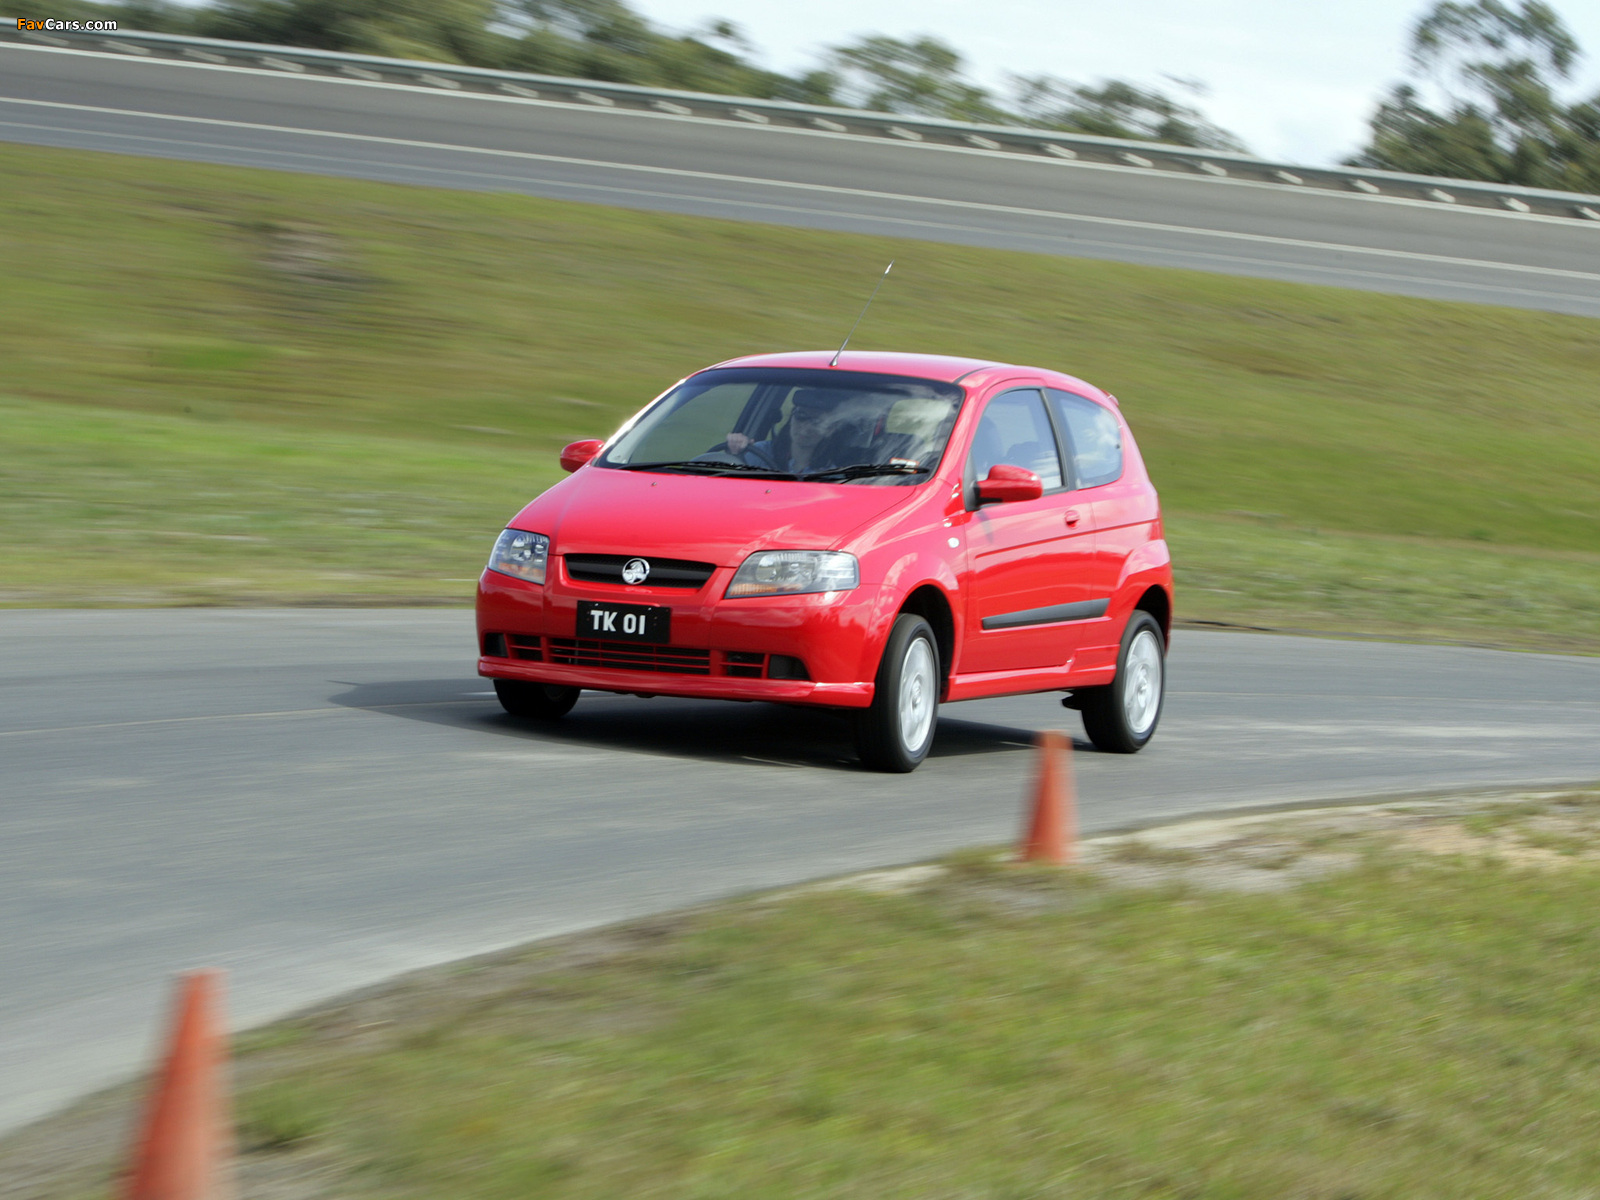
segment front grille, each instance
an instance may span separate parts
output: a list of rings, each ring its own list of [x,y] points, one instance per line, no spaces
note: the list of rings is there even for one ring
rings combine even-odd
[[[765,669],[766,655],[760,653],[731,651],[724,654],[724,675],[735,677],[762,678]]]
[[[555,638],[541,639],[532,635],[502,635],[509,641],[510,657],[570,666],[705,676],[715,674],[733,678],[808,680],[809,675],[802,661],[788,656],[739,651],[714,652],[704,649],[602,640]]]
[[[549,638],[548,642],[549,662],[563,665],[691,675],[711,675],[711,654],[709,650],[636,643],[579,639]]]
[[[506,637],[509,644],[511,658],[532,661],[542,661],[541,640],[539,636],[510,634]]]
[[[489,657],[507,657],[530,661],[542,661],[541,637],[533,635],[486,633],[483,638],[483,654]]]
[[[803,661],[795,657],[783,655],[772,655],[768,664],[767,677],[771,679],[780,679],[806,681],[810,679],[809,673]]]
[[[563,556],[567,573],[572,580],[626,586],[622,574],[624,565],[638,557],[649,564],[649,573],[642,586],[669,588],[697,589],[703,586],[715,571],[715,564],[644,556],[570,554]]]

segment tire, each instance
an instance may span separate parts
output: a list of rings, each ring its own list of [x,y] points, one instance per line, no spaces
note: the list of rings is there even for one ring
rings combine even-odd
[[[548,685],[516,680],[495,679],[493,683],[498,700],[506,712],[512,716],[548,720],[559,719],[573,708],[579,696],[580,688],[559,685]]]
[[[918,615],[903,612],[894,621],[877,674],[874,699],[870,707],[857,713],[857,750],[864,767],[878,771],[903,774],[914,770],[926,757],[935,736],[941,679],[937,643],[930,625]]]
[[[1165,643],[1160,624],[1147,611],[1135,610],[1126,626],[1119,651],[1116,674],[1111,685],[1078,692],[1085,731],[1096,748],[1104,752],[1130,754],[1143,749],[1155,732],[1164,704],[1165,676]]]

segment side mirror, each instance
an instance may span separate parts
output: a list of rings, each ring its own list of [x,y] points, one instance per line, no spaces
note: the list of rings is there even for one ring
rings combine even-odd
[[[1002,463],[993,466],[985,479],[977,482],[978,503],[1026,501],[1041,498],[1043,491],[1042,481],[1036,473],[1018,466]]]
[[[571,443],[564,447],[560,455],[560,465],[567,472],[574,472],[594,458],[598,454],[604,443],[598,439],[586,439]]]

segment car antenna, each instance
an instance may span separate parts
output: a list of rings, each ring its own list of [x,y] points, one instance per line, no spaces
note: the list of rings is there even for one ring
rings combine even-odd
[[[839,349],[828,364],[830,368],[837,366],[838,361],[849,341],[874,299],[894,264],[894,260],[891,260],[876,285],[871,295],[847,334]]]

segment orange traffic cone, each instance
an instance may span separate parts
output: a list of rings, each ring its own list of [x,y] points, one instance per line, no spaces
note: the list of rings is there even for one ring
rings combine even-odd
[[[1035,787],[1031,818],[1018,855],[1019,861],[1040,861],[1066,865],[1075,860],[1076,824],[1075,800],[1070,758],[1072,742],[1061,732],[1045,731],[1037,735],[1039,769]]]
[[[222,1026],[222,971],[207,969],[181,975],[167,1052],[147,1102],[144,1123],[124,1189],[124,1200],[229,1200],[233,1195],[231,1172],[232,1134],[224,1075],[226,1047]]]

